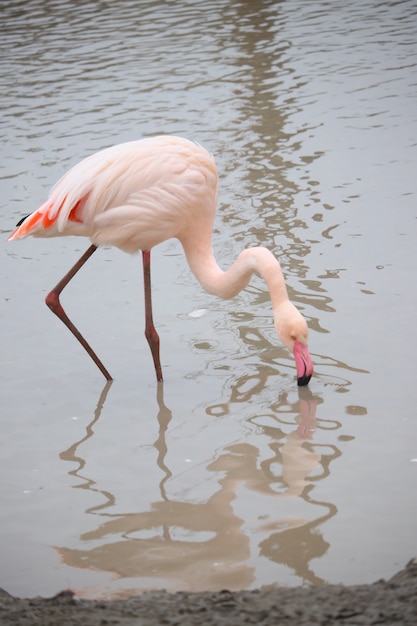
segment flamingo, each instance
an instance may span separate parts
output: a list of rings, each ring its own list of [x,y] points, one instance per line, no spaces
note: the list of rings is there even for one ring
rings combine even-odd
[[[145,305],[145,335],[151,349],[157,380],[163,381],[160,359],[160,340],[153,321],[151,291],[150,252],[153,247],[170,238],[177,238],[183,247],[190,269],[205,291],[224,299],[232,298],[247,286],[253,273],[257,272],[263,277],[269,289],[276,331],[281,341],[294,356],[298,386],[308,385],[313,371],[313,365],[308,346],[308,328],[305,319],[289,299],[281,267],[274,255],[264,247],[251,247],[243,250],[229,269],[224,271],[218,266],[212,250],[211,237],[217,202],[218,174],[213,156],[200,145],[187,139],[173,136],[157,136],[119,144],[102,150],[84,159],[67,172],[53,187],[47,200],[34,212],[20,220],[7,241],[28,237],[84,236],[90,238],[91,244],[82,256],[46,297],[46,303],[76,337],[108,381],[113,379],[99,358],[66,314],[60,302],[60,293],[100,245],[113,245],[128,253],[142,252]]]

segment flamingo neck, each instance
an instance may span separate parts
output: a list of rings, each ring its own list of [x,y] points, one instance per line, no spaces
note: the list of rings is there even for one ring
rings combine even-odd
[[[263,247],[254,247],[243,250],[230,268],[224,271],[217,265],[211,246],[195,247],[189,248],[183,244],[186,256],[191,270],[205,291],[213,295],[226,299],[232,298],[246,287],[255,272],[259,273],[266,282],[271,298],[272,307],[275,313],[281,305],[288,302],[288,295],[280,265],[274,255],[267,249]]]

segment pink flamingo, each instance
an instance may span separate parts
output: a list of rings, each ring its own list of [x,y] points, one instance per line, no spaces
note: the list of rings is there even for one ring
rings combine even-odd
[[[252,247],[242,251],[232,266],[226,271],[220,270],[212,250],[211,239],[217,201],[218,175],[214,159],[202,146],[185,139],[172,136],[159,136],[121,144],[100,151],[83,160],[67,172],[52,189],[48,199],[34,212],[20,221],[8,241],[23,238],[27,236],[46,237],[73,235],[89,237],[92,243],[85,253],[46,297],[46,304],[62,321],[79,341],[107,379],[113,378],[87,342],[65,313],[59,299],[62,290],[96,250],[98,245],[113,245],[131,254],[142,250],[145,299],[145,334],[151,350],[158,382],[163,379],[159,353],[159,336],[153,324],[150,271],[150,249],[168,238],[177,238],[181,243],[191,270],[205,291],[225,299],[234,297],[248,284],[253,273],[258,272],[264,279],[269,289],[277,334],[285,346],[294,354],[299,386],[307,385],[314,370],[307,343],[308,331],[305,319],[289,300],[281,268],[273,254],[264,247]]]

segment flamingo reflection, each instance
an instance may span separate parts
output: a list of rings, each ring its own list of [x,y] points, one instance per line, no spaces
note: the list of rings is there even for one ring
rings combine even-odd
[[[271,454],[267,459],[256,445],[240,442],[225,446],[206,466],[207,473],[215,473],[217,488],[204,502],[187,502],[167,496],[166,486],[172,476],[166,460],[168,450],[167,435],[172,414],[163,401],[163,385],[159,385],[157,395],[159,433],[154,445],[157,452],[157,465],[162,475],[157,499],[147,505],[145,510],[112,515],[111,510],[116,496],[97,487],[95,481],[85,476],[86,460],[81,457],[78,448],[93,435],[108,389],[102,393],[92,421],[87,427],[85,436],[61,453],[61,459],[78,464],[69,474],[82,479],[82,487],[101,493],[104,499],[103,504],[88,509],[87,513],[99,515],[99,523],[95,529],[82,535],[79,539],[87,544],[85,548],[58,547],[63,562],[71,566],[111,573],[118,578],[137,579],[136,586],[147,587],[162,585],[172,590],[231,589],[249,588],[258,583],[251,538],[256,535],[261,556],[271,562],[280,563],[308,582],[315,584],[322,582],[310,569],[309,562],[325,553],[328,545],[321,535],[320,526],[337,512],[336,505],[312,499],[314,481],[328,475],[330,462],[341,454],[336,447],[313,444],[312,439],[322,427],[315,414],[318,401],[308,389],[300,389],[298,399],[292,402],[293,426],[289,432],[284,419],[281,423],[279,414],[274,413],[274,424],[263,428]],[[240,502],[251,502],[255,496],[257,505],[253,520],[250,514],[239,513]]]

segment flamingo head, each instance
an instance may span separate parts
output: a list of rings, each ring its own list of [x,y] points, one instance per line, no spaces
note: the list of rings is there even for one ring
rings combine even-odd
[[[297,382],[298,386],[307,386],[310,380],[313,372],[313,363],[309,352],[308,343],[308,329],[307,324],[304,318],[296,308],[289,302],[287,301],[285,309],[281,309],[276,317],[276,327],[277,333],[282,342],[289,350],[293,354],[296,366],[297,374]]]

